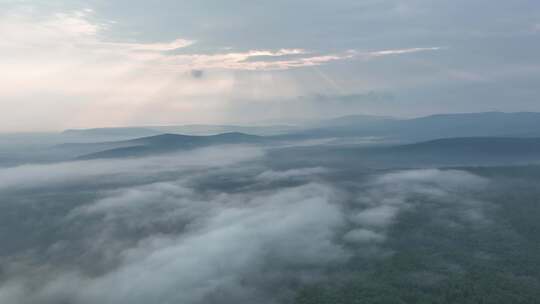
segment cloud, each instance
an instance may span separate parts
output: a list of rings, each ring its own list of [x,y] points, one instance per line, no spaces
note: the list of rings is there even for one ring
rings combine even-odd
[[[14,191],[61,186],[74,185],[85,182],[91,182],[97,179],[113,179],[129,181],[133,181],[142,176],[150,176],[162,172],[177,172],[181,170],[187,172],[209,168],[231,165],[260,158],[264,155],[264,151],[255,147],[232,146],[204,148],[162,156],[156,156],[137,159],[126,159],[73,161],[48,164],[36,164],[5,168],[0,168],[0,191]]]
[[[303,188],[280,191],[267,197],[261,196],[252,201],[248,201],[245,207],[238,206],[223,209],[180,238],[160,240],[153,239],[141,243],[139,247],[129,250],[124,264],[116,271],[89,284],[90,299],[107,303],[114,303],[127,300],[133,303],[144,303],[159,298],[169,301],[179,301],[185,303],[202,303],[207,295],[224,287],[229,292],[237,288],[242,289],[231,293],[240,300],[251,295],[241,294],[246,291],[250,292],[249,276],[262,277],[269,275],[270,280],[274,271],[278,272],[288,265],[316,265],[343,260],[346,256],[342,250],[330,241],[333,228],[341,224],[341,215],[336,207],[328,204],[326,191],[316,186],[308,186]],[[122,288],[103,293],[107,286],[116,285],[125,282]],[[275,270],[264,270],[266,262],[276,266]],[[246,288],[239,287],[244,277],[248,280]],[[306,236],[303,231],[311,231]],[[178,290],[186,291],[179,294]]]
[[[424,212],[428,209],[433,216],[432,220],[449,225],[459,226],[463,224],[481,227],[489,222],[485,211],[489,204],[474,198],[474,194],[485,189],[489,183],[487,179],[464,171],[454,170],[423,169],[421,170],[407,170],[379,175],[365,185],[358,195],[356,209],[348,212],[349,221],[357,228],[352,230],[344,236],[345,240],[352,243],[379,243],[385,240],[389,229],[397,222],[400,215],[407,210],[413,212],[416,207]]]
[[[103,212],[129,218],[134,224],[148,218],[173,222],[190,220],[185,229],[177,231],[173,234],[153,234],[140,240],[132,247],[125,248],[116,253],[120,259],[119,264],[107,273],[97,277],[89,277],[77,272],[67,272],[56,275],[36,289],[23,295],[20,291],[25,290],[24,283],[15,281],[0,288],[0,299],[14,299],[19,303],[51,303],[65,301],[72,303],[116,303],[126,301],[133,303],[163,302],[206,303],[215,295],[228,303],[274,302],[276,296],[268,286],[280,286],[283,291],[288,288],[283,279],[296,280],[315,279],[319,268],[345,261],[349,255],[341,246],[333,241],[334,234],[345,222],[339,206],[335,204],[331,188],[318,184],[310,184],[298,187],[267,192],[226,196],[220,195],[208,200],[195,201],[192,193],[172,184],[156,184],[128,190],[100,201],[77,214],[75,220]],[[118,230],[102,228],[109,239],[102,246],[118,242]],[[109,217],[101,226],[108,227],[113,219]],[[114,224],[123,223],[116,218]],[[140,210],[134,215],[131,210]],[[134,230],[141,227],[133,225]]]
[[[395,191],[408,191],[400,187],[405,187],[409,184],[415,184],[419,186],[411,189],[411,190],[429,194],[437,194],[441,192],[431,190],[439,188],[449,191],[458,192],[469,191],[483,187],[489,182],[486,179],[464,171],[454,170],[424,169],[426,170],[410,170],[387,174],[380,177],[375,181],[376,184],[383,185],[387,184],[392,185],[398,185]]]
[[[353,52],[348,52],[340,54],[331,54],[311,56],[306,50],[300,49],[281,49],[276,51],[268,50],[251,50],[244,52],[234,52],[210,54],[188,54],[170,55],[163,59],[168,64],[179,68],[188,66],[194,69],[219,69],[242,70],[253,71],[282,70],[321,65],[333,61],[353,58]],[[299,57],[292,59],[285,59],[290,55],[294,55]],[[265,58],[271,58],[276,59],[271,61],[265,60]]]
[[[135,51],[149,51],[164,52],[186,47],[194,43],[195,42],[183,39],[177,39],[167,43],[148,43],[144,44],[140,43],[139,44],[125,43],[118,43],[115,45],[126,47]]]
[[[57,236],[41,250],[38,243],[32,243],[37,253],[44,249],[44,254],[14,255],[10,261],[1,260],[6,272],[1,274],[5,282],[0,287],[0,300],[26,304],[67,302],[74,303],[117,303],[124,300],[133,303],[162,302],[203,303],[219,302],[236,303],[275,303],[278,297],[290,297],[290,287],[324,279],[324,269],[329,266],[344,263],[351,254],[334,239],[346,224],[337,193],[332,186],[308,182],[296,187],[264,187],[238,192],[219,191],[217,187],[205,188],[203,180],[215,180],[218,173],[235,179],[234,171],[251,171],[249,163],[263,156],[261,149],[241,147],[219,147],[163,156],[123,160],[99,160],[24,166],[5,169],[0,172],[1,194],[13,197],[31,197],[35,190],[52,195],[52,200],[36,200],[37,208],[50,215],[51,203],[57,205],[63,215],[50,218],[46,225],[58,226],[53,232],[65,235],[61,239]],[[29,203],[9,205],[22,211],[35,202],[30,198]],[[96,200],[88,201],[82,193],[97,192]],[[285,174],[274,173],[274,179],[300,174],[292,171]],[[54,199],[55,193],[71,195],[74,199]],[[84,261],[80,260],[79,252],[84,252]],[[270,171],[255,166],[256,170]]]
[[[366,229],[355,229],[346,233],[343,237],[344,240],[351,243],[368,243],[372,242],[379,243],[384,241],[385,240],[385,236],[383,234],[379,233]]]
[[[464,171],[454,170],[409,170],[379,174],[365,179],[354,178],[345,182],[328,179],[328,168],[269,169],[260,161],[264,151],[243,147],[221,147],[158,157],[108,161],[102,160],[16,167],[0,171],[3,196],[15,198],[14,203],[4,202],[3,210],[29,211],[22,224],[36,221],[43,244],[31,239],[30,248],[12,254],[8,260],[1,260],[3,267],[0,301],[26,304],[67,302],[76,304],[129,302],[134,303],[279,303],[291,299],[297,287],[329,280],[355,257],[370,259],[388,257],[387,240],[392,238],[392,228],[404,213],[420,210],[438,225],[484,225],[488,216],[484,209],[488,203],[474,199],[474,194],[486,187],[488,180]],[[19,232],[20,244],[25,244],[25,232],[14,223],[12,229]]]
[[[396,49],[377,51],[370,52],[365,54],[369,57],[378,57],[385,56],[398,55],[414,53],[421,52],[433,51],[437,51],[443,49],[440,47],[429,47],[427,48],[414,48],[400,49]]]
[[[348,58],[351,55],[328,55],[310,56],[308,51],[301,49],[285,49],[271,50],[257,49],[240,52],[227,52],[211,54],[175,54],[168,52],[193,45],[197,41],[179,38],[169,42],[135,43],[129,42],[109,41],[103,38],[109,27],[113,28],[114,24],[96,22],[91,20],[94,12],[85,10],[54,14],[38,18],[29,10],[15,10],[4,13],[0,33],[5,37],[0,44],[4,48],[3,53],[9,53],[24,50],[24,57],[30,60],[30,55],[44,52],[49,55],[53,55],[52,51],[62,52],[62,56],[73,56],[77,53],[86,56],[94,56],[94,60],[106,61],[110,64],[115,63],[111,60],[120,60],[123,64],[140,65],[153,64],[159,69],[171,68],[181,71],[193,69],[231,69],[250,70],[283,69],[306,66],[317,65],[330,61]],[[304,55],[297,60],[285,60],[272,63],[261,61],[250,61],[251,58],[266,57],[281,57],[289,55]],[[60,57],[54,55],[52,59],[58,60],[62,63],[67,63]],[[77,58],[63,58],[73,60]]]
[[[135,124],[162,124],[221,122],[227,118],[228,109],[238,100],[272,100],[286,96],[297,96],[305,93],[304,82],[284,74],[269,74],[275,72],[308,67],[316,67],[340,61],[361,59],[366,60],[386,55],[425,51],[429,49],[388,50],[377,52],[363,52],[351,50],[329,52],[299,48],[254,48],[250,49],[220,48],[211,53],[197,52],[183,53],[178,50],[192,48],[200,43],[197,39],[178,37],[168,40],[135,41],[111,36],[117,24],[100,17],[92,10],[63,11],[59,13],[41,12],[31,8],[22,9],[16,6],[1,13],[0,34],[4,38],[0,42],[0,66],[4,72],[0,77],[0,97],[3,101],[3,131],[55,130],[69,128],[87,128],[99,126],[125,126]],[[192,71],[205,71],[205,77],[195,77],[201,73]]]
[[[274,181],[278,181],[289,180],[297,178],[306,178],[313,179],[314,176],[328,172],[325,168],[318,167],[316,168],[308,168],[294,169],[283,171],[274,171],[272,170],[263,172],[256,177],[258,180],[271,182]]]
[[[398,214],[400,210],[399,206],[382,205],[363,210],[352,217],[353,221],[360,224],[364,226],[375,228],[385,228],[389,226]],[[383,200],[380,203],[384,204],[388,202]]]
[[[202,78],[204,76],[204,72],[203,70],[199,70],[195,69],[191,71],[191,73],[192,77],[197,78]]]
[[[201,68],[220,68],[252,70],[284,70],[294,68],[318,66],[335,61],[347,60],[360,58],[366,60],[379,57],[408,54],[420,52],[435,51],[441,50],[441,47],[430,47],[428,48],[420,48],[394,49],[378,51],[362,52],[355,50],[348,50],[344,52],[329,54],[320,54],[310,56],[310,53],[303,49],[281,50],[276,52],[266,51],[253,51],[245,53],[234,53],[219,55],[205,55],[207,56],[193,55],[199,58],[198,62]],[[188,58],[193,57],[184,55],[176,58]],[[220,59],[216,62],[213,58]]]

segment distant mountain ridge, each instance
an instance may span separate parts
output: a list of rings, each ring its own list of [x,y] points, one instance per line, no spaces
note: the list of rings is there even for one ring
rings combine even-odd
[[[111,140],[115,141],[133,139],[142,137],[146,137],[163,134],[176,134],[181,135],[204,136],[217,135],[225,133],[242,133],[263,136],[267,136],[283,134],[298,131],[297,127],[286,125],[252,126],[226,125],[217,125],[191,124],[193,125],[152,126],[130,127],[116,127],[102,128],[80,129],[67,129],[60,134],[65,137],[67,142],[71,139],[82,139],[87,138],[87,142],[98,141],[107,141]]]
[[[460,137],[480,137],[484,136],[499,137],[540,137],[540,113],[530,112],[505,113],[501,112],[484,112],[480,113],[448,114],[441,114],[409,119],[400,119],[388,117],[350,116],[329,120],[310,129],[283,136],[297,139],[310,138],[356,136],[374,136],[397,140],[413,142],[443,138]]]
[[[171,134],[164,134],[124,141],[107,143],[111,148],[77,157],[80,159],[117,158],[124,157],[137,157],[158,154],[173,152],[179,150],[199,148],[214,145],[243,144],[252,144],[264,142],[264,137],[236,132],[230,132],[216,135],[206,136],[198,136]],[[98,143],[94,144],[102,147],[103,143]]]
[[[102,128],[80,129],[68,129],[63,131],[62,134],[69,136],[74,135],[101,136],[131,136],[143,134],[142,136],[150,136],[162,133],[161,132],[149,128],[141,127],[114,127],[112,128]]]
[[[463,137],[461,138],[449,138],[426,141],[417,143],[367,147],[363,146],[329,146],[307,147],[295,147],[272,152],[271,156],[277,163],[287,163],[300,164],[304,166],[328,166],[354,164],[361,167],[386,168],[435,167],[471,165],[475,166],[494,165],[507,165],[540,164],[540,138],[479,137]]]
[[[418,160],[422,157],[439,162],[439,157],[445,155],[449,159],[467,159],[467,154],[476,155],[481,151],[487,159],[493,156],[502,157],[507,153],[514,155],[519,154],[528,159],[536,158],[536,137],[540,138],[540,113],[528,112],[508,113],[492,112],[482,113],[442,114],[410,119],[402,119],[380,116],[353,115],[312,123],[309,128],[282,135],[260,136],[237,132],[228,132],[215,135],[203,136],[162,133],[125,140],[118,140],[89,143],[78,143],[58,145],[56,150],[81,159],[131,157],[143,156],[221,144],[288,143],[300,143],[305,140],[326,138],[373,137],[385,139],[379,142],[395,143],[390,147],[373,147],[373,149],[363,149],[359,153],[372,160],[377,159],[395,163],[394,158],[407,158]],[[143,128],[124,128],[120,129],[91,129],[84,131],[94,135],[109,134],[134,136],[139,133],[152,133],[157,131]],[[381,153],[377,157],[370,153]],[[69,134],[76,131],[66,130]],[[534,152],[528,153],[527,149]]]
[[[388,147],[374,148],[365,153],[374,160],[385,161],[389,163],[400,163],[418,165],[418,164],[429,165],[452,165],[475,164],[483,165],[506,164],[540,163],[540,138],[484,137],[464,137],[460,138],[447,138],[409,144]]]
[[[301,126],[284,125],[262,126],[212,125],[194,125],[116,128],[103,128],[72,130],[66,130],[62,134],[66,137],[66,141],[89,142],[126,140],[163,134],[182,134],[196,136],[207,136],[235,132],[263,136],[270,136],[276,139],[288,139],[293,140],[332,137],[356,137],[373,136],[396,140],[412,142],[431,140],[440,138],[481,136],[510,137],[540,137],[540,113],[530,112],[505,113],[501,112],[482,112],[478,113],[439,114],[416,118],[404,119],[385,116],[357,115],[352,115],[312,122]]]

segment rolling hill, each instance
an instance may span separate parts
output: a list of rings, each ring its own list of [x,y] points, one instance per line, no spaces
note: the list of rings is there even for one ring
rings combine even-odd
[[[355,145],[336,146],[295,147],[273,151],[269,157],[277,166],[295,164],[299,166],[358,167],[386,168],[407,167],[437,167],[471,165],[510,165],[540,163],[540,138],[477,137],[467,137],[465,138],[447,138],[409,144],[368,147]]]
[[[172,134],[165,134],[135,139],[126,141],[91,144],[85,144],[100,149],[100,151],[79,156],[78,159],[118,158],[131,157],[138,157],[173,152],[178,150],[182,150],[198,148],[214,145],[245,144],[252,144],[264,142],[264,137],[232,132],[234,133],[226,133],[208,136],[196,136]]]
[[[447,114],[442,114],[410,119],[399,119],[387,117],[356,115],[332,119],[313,125],[310,129],[282,136],[282,138],[300,139],[311,138],[355,136],[375,136],[395,140],[410,142],[424,141],[443,138],[462,137],[540,137],[540,113],[528,112],[509,113],[495,112],[485,112],[481,113]]]

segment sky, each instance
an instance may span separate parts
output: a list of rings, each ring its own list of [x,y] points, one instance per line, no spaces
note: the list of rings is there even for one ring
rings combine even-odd
[[[495,111],[540,111],[540,2],[533,0],[337,0],[331,1],[309,0],[241,1],[164,0],[159,2],[139,0],[0,0],[0,132],[58,131],[63,129],[117,126],[193,124],[294,124],[305,120],[329,118],[352,114],[363,114],[414,117],[437,113]]]

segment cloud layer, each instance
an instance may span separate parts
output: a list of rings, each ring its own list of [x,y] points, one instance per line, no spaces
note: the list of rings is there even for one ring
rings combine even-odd
[[[293,168],[280,170],[263,165],[264,151],[242,147],[216,148],[152,158],[112,161],[100,160],[18,167],[1,170],[0,176],[3,186],[0,192],[7,200],[1,203],[6,214],[26,212],[25,220],[11,223],[13,236],[3,241],[7,245],[0,261],[3,271],[0,275],[0,302],[25,304],[66,302],[75,304],[128,302],[133,303],[281,303],[292,299],[298,287],[328,280],[353,259],[385,258],[393,253],[386,243],[401,215],[416,209],[428,210],[437,224],[454,229],[464,225],[480,226],[489,224],[488,203],[474,198],[476,192],[483,190],[490,181],[469,173],[453,170],[412,170],[379,174],[342,183],[332,178],[334,171],[323,168]],[[37,228],[31,224],[34,220],[40,232],[37,240],[31,239]],[[13,246],[12,240],[18,238],[21,247]]]

